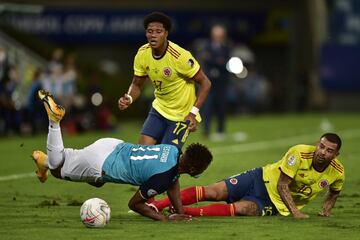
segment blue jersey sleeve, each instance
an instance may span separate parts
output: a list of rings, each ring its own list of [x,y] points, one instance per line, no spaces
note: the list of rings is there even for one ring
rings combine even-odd
[[[152,177],[140,186],[140,192],[142,196],[144,199],[148,199],[164,192],[177,180],[179,176],[178,171],[178,167],[177,165],[167,171],[153,175]]]

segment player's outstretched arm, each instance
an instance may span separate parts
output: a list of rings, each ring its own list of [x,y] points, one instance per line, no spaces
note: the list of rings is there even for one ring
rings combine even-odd
[[[298,209],[297,208],[295,203],[291,195],[289,188],[290,183],[294,180],[293,179],[285,174],[286,173],[281,172],[280,175],[277,185],[277,189],[282,200],[289,210],[293,215],[294,218],[302,219],[307,218],[309,218],[309,215],[303,213]]]
[[[147,200],[143,199],[141,195],[139,189],[130,200],[128,204],[129,208],[134,211],[146,217],[148,217],[155,220],[162,221],[166,221],[170,220],[175,221],[188,221],[192,219],[192,217],[188,215],[184,214],[173,214],[169,216],[166,216],[156,211],[152,208],[148,206],[145,204]]]
[[[331,215],[331,210],[335,204],[336,200],[340,193],[340,191],[335,191],[331,189],[329,189],[329,191],[323,205],[322,211],[318,214],[319,216],[328,217]]]
[[[161,214],[161,213],[156,212],[155,210],[145,204],[147,200],[142,197],[139,190],[133,195],[128,204],[129,208],[134,211],[142,215],[150,218],[155,220],[164,221],[168,220],[166,216]]]
[[[176,213],[183,214],[184,212],[183,207],[180,196],[180,188],[179,179],[177,179],[169,188],[167,191],[167,194],[170,200],[170,201],[176,212]]]
[[[136,76],[134,76],[131,84],[129,87],[128,92],[123,96],[119,98],[118,102],[118,106],[120,110],[124,110],[129,107],[132,103],[134,101],[140,96],[142,90],[148,79],[148,77],[146,76],[142,77]]]

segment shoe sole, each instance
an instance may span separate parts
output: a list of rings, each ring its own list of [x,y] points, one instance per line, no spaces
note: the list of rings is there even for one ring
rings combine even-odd
[[[38,95],[40,100],[47,105],[45,107],[50,111],[53,116],[55,116],[56,120],[60,121],[63,117],[65,114],[65,112],[62,116],[58,114],[53,111],[49,102],[48,97],[50,96],[49,93],[46,92],[41,94],[45,95],[42,97]],[[55,102],[55,101],[53,102],[57,105]]]

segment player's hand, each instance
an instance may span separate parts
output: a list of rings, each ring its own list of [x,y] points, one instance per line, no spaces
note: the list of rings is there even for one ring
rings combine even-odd
[[[124,110],[129,107],[132,102],[131,103],[131,99],[128,94],[124,94],[124,96],[120,97],[118,101],[118,106],[120,110]]]
[[[190,122],[188,126],[189,133],[190,132],[195,132],[197,128],[197,122],[195,118],[195,115],[191,113],[190,113],[186,116],[185,121],[189,121]]]
[[[192,221],[192,217],[191,215],[183,214],[179,214],[176,213],[172,214],[168,216],[168,220],[173,221]]]
[[[301,212],[296,212],[298,213],[294,213],[293,216],[294,218],[299,219],[306,219],[310,217],[310,216]]]
[[[325,217],[329,217],[331,215],[330,212],[326,211],[322,211],[318,213],[318,216]]]

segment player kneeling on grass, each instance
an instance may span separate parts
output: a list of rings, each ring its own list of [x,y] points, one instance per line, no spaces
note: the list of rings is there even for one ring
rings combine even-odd
[[[281,160],[275,163],[267,165],[265,167],[253,169],[211,185],[203,187],[199,186],[191,187],[181,191],[181,199],[184,206],[203,201],[227,201],[229,204],[212,204],[204,206],[192,208],[188,208],[184,207],[185,213],[194,216],[257,216],[274,215],[278,213],[285,216],[291,214],[296,218],[307,218],[310,216],[299,211],[322,190],[328,189],[328,193],[319,216],[329,216],[344,183],[344,168],[337,158],[341,145],[341,140],[339,136],[333,133],[327,133],[322,135],[316,146],[308,145],[298,145],[291,147]],[[168,198],[163,199],[163,200],[152,202],[153,206],[160,210],[171,205]]]
[[[47,139],[47,155],[40,151],[34,151],[32,156],[38,168],[36,174],[41,182],[46,182],[48,169],[54,177],[61,179],[73,181],[86,182],[94,186],[99,187],[108,182],[137,185],[135,186],[141,186],[128,203],[130,209],[144,216],[157,220],[191,220],[191,215],[185,215],[180,198],[179,175],[185,173],[194,176],[201,174],[209,165],[212,160],[212,154],[206,147],[198,143],[189,145],[184,153],[180,154],[178,149],[172,145],[163,144],[150,146],[127,143],[121,140],[112,138],[103,138],[88,146],[79,150],[68,148],[64,148],[60,126],[60,122],[65,113],[65,109],[61,106],[56,104],[53,98],[48,92],[41,90],[38,93],[39,97],[43,102],[49,118],[49,131]],[[176,212],[168,217],[157,212],[147,205],[146,202],[149,198],[166,191]]]

